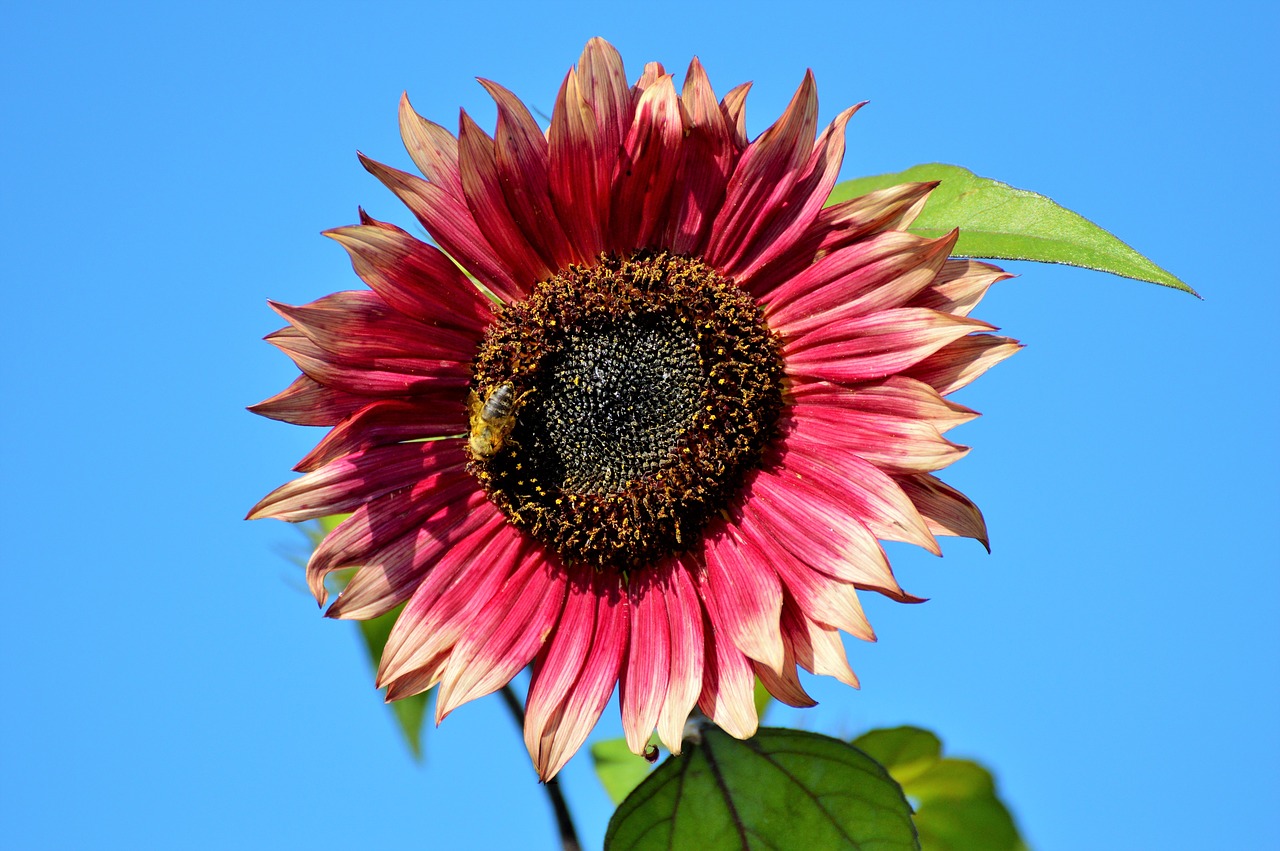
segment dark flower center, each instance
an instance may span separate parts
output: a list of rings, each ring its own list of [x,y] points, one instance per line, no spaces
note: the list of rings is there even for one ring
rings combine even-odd
[[[777,344],[754,301],[731,282],[691,257],[641,254],[625,260],[605,255],[598,266],[570,268],[537,286],[527,300],[506,306],[487,334],[475,363],[470,468],[509,519],[558,552],[565,562],[632,570],[694,545],[707,520],[726,507],[772,437],[781,405],[781,365]]]

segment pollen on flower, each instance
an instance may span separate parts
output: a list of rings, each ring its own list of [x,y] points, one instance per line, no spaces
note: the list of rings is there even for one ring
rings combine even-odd
[[[472,454],[471,469],[509,518],[552,547],[565,561],[629,571],[695,544],[708,517],[715,515],[765,448],[781,408],[781,364],[776,343],[752,299],[706,265],[687,257],[643,253],[627,258],[605,256],[594,266],[574,266],[536,287],[527,300],[507,306],[484,339],[474,367],[477,386],[514,386],[527,396],[501,452]],[[531,487],[516,473],[527,465],[546,486]]]

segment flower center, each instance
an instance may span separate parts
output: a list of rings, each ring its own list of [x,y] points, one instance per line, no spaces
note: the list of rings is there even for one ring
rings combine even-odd
[[[527,300],[506,306],[485,337],[475,362],[471,414],[470,469],[510,520],[558,552],[564,561],[629,571],[695,545],[705,523],[727,505],[773,435],[781,405],[781,363],[777,344],[752,298],[697,260],[664,254],[641,254],[625,259],[605,255],[594,267],[572,266],[537,286]]]

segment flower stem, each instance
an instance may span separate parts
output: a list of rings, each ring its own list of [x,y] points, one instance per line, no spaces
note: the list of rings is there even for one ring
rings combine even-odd
[[[563,851],[581,851],[581,847],[574,824],[560,786],[558,777],[553,777],[543,785],[550,800],[555,816]],[[509,683],[500,690],[503,699],[522,731],[524,724],[524,712],[519,698]]]

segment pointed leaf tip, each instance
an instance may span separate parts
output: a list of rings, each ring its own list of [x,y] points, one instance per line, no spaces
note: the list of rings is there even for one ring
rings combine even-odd
[[[914,166],[904,171],[851,180],[835,186],[828,203],[834,203],[904,183],[929,182],[935,184],[924,207],[908,230],[926,236],[939,236],[957,227],[962,231],[955,250],[961,256],[1008,260],[1025,260],[1077,266],[1181,290],[1201,299],[1194,289],[1103,228],[1042,195],[979,176],[962,167],[933,163]]]

